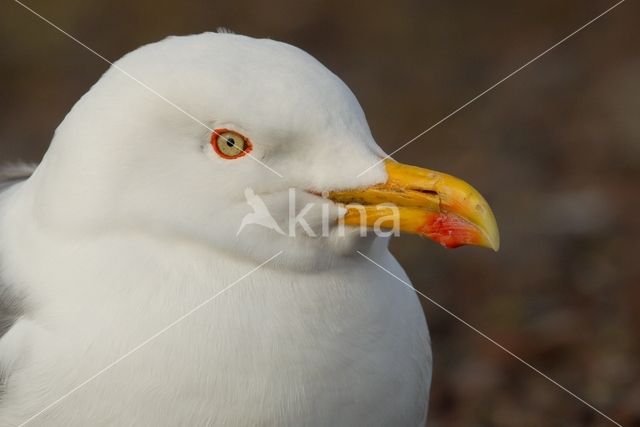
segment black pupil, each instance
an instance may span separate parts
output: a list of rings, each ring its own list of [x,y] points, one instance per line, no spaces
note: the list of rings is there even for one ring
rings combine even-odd
[[[235,145],[235,141],[232,137],[226,139],[226,144],[227,142],[228,147],[234,147]]]

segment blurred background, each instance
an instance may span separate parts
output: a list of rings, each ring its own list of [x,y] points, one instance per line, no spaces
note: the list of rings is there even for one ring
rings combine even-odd
[[[472,182],[490,201],[500,225],[504,245],[498,255],[475,247],[449,251],[414,236],[394,240],[393,249],[417,288],[625,426],[640,426],[640,265],[638,254],[640,231],[640,25],[640,3],[630,0],[396,154],[395,159],[444,171]],[[614,4],[607,0],[466,1],[387,0],[374,2],[209,0],[171,1],[25,0],[25,3],[112,61],[141,45],[174,34],[199,33],[223,26],[239,33],[284,41],[304,48],[344,79],[360,100],[377,141],[389,153]],[[605,426],[611,423],[428,301],[423,302],[432,333],[435,363],[429,426]],[[105,71],[108,65],[9,0],[0,5],[0,161],[38,161],[47,148],[53,132],[71,106]]]

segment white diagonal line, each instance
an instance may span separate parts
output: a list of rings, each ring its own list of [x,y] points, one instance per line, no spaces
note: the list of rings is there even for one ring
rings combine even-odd
[[[407,287],[411,289],[442,310],[475,332],[529,368],[576,399],[596,412],[617,426],[621,427],[623,426],[585,400],[574,393],[541,371],[508,349],[475,327],[464,320],[454,313],[447,309],[437,302],[423,293],[401,278],[360,251],[356,251],[363,257],[399,281]]]
[[[589,26],[593,23],[601,18],[626,1],[627,0],[621,0],[591,20],[574,31],[521,66],[491,86],[487,89],[468,101],[435,123],[407,142],[402,145],[358,174],[358,178],[379,164],[388,159],[396,153],[415,141],[459,112],[515,75],[533,63]]]
[[[220,135],[213,129],[187,111],[182,108],[146,84],[135,77],[118,65],[114,63],[84,43],[49,20],[34,10],[18,0],[12,0],[72,40],[126,76],[140,85],[144,88],[164,101],[168,104],[194,121],[224,140],[229,141]],[[245,150],[240,150],[264,167],[281,178],[284,176],[279,173]]]
[[[145,346],[153,341],[198,311],[224,293],[236,285],[241,281],[251,275],[283,253],[283,250],[276,254],[236,280],[212,296],[154,334],[87,379],[22,423],[18,427],[23,427],[35,419],[54,407],[67,398],[132,355]]]

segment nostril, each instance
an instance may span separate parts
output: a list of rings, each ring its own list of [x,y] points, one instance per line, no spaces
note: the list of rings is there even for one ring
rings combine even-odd
[[[438,194],[437,192],[432,190],[416,189],[410,189],[413,191],[428,195],[438,196]]]

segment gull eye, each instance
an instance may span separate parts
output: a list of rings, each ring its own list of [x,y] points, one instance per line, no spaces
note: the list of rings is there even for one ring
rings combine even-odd
[[[233,159],[241,157],[251,151],[252,146],[249,140],[242,135],[234,131],[226,129],[217,129],[213,131],[211,138],[211,143],[217,154],[226,159]]]

